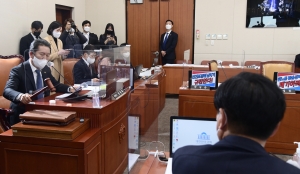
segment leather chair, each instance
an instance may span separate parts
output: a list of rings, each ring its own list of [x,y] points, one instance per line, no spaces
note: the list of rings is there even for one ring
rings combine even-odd
[[[185,61],[186,60],[176,60],[176,64],[183,64]],[[187,64],[191,64],[191,59],[190,61],[189,59]]]
[[[239,63],[236,61],[223,61],[222,64],[224,66],[229,66],[231,64],[234,66],[239,66]]]
[[[208,65],[210,61],[208,60],[203,60],[202,62],[201,60],[201,65]]]
[[[273,80],[274,76],[274,72],[294,72],[294,63],[290,62],[280,61],[269,61],[265,62],[261,62],[260,65],[261,66],[260,71],[261,69],[261,74],[267,77],[272,80]]]
[[[0,85],[0,132],[3,131],[10,129],[10,124],[9,126],[8,120],[9,114],[12,112],[8,109],[10,106],[10,101],[6,99],[2,96],[4,89],[6,85],[7,80],[8,80],[11,69],[16,66],[23,62],[24,62],[24,60],[23,56],[19,55],[3,56],[0,55],[0,72],[1,76]]]
[[[69,59],[65,59],[63,62],[64,75],[65,79],[66,79],[64,83],[67,85],[74,85],[73,70],[73,68],[76,62],[80,60],[81,59],[75,58],[67,58]]]
[[[251,66],[255,65],[256,66],[260,66],[261,61],[246,61],[244,65],[245,66]]]
[[[216,60],[212,60],[208,62],[209,67],[209,71],[218,71],[218,64]]]

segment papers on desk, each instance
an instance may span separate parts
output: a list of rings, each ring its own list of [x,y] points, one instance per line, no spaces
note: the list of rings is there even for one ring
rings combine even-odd
[[[71,93],[66,93],[55,97],[55,99],[62,99],[70,96],[71,95],[73,94]]]
[[[128,153],[128,170],[130,171],[135,164],[138,159],[140,155],[131,153]]]
[[[167,167],[165,173],[166,174],[172,174],[172,158],[168,158],[168,162]]]

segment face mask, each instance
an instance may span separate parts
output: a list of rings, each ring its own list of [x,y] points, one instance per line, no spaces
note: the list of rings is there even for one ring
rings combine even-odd
[[[36,31],[32,34],[38,38],[40,36],[41,32],[36,32]]]
[[[53,37],[58,38],[60,37],[61,33],[62,32],[58,32],[54,30],[52,33]]]
[[[42,70],[46,65],[48,61],[45,59],[39,60],[41,59],[39,59],[34,56],[33,61],[34,66],[40,70]]]
[[[88,32],[90,31],[90,27],[84,27],[84,29],[87,33]]]
[[[173,27],[172,26],[167,24],[166,27],[167,30],[169,30]]]
[[[95,59],[93,59],[89,57],[88,56],[87,61],[89,64],[93,64],[95,61]]]
[[[112,35],[113,33],[113,31],[109,30],[107,30],[107,34]]]
[[[72,27],[69,31],[70,33],[74,33],[75,31]]]
[[[130,52],[125,52],[124,54],[123,52],[123,57],[128,58],[130,56]]]

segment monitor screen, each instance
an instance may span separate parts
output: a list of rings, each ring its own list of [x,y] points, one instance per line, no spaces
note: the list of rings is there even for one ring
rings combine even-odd
[[[172,157],[173,153],[179,148],[189,145],[197,145],[214,144],[219,141],[219,140],[217,136],[216,125],[216,119],[199,118],[193,117],[184,117],[172,116],[170,119],[170,156]]]

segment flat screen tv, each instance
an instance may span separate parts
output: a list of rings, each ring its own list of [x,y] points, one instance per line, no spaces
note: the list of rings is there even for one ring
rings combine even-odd
[[[264,28],[285,27],[299,27],[300,11],[300,0],[247,0],[247,5],[246,24],[246,28]]]

